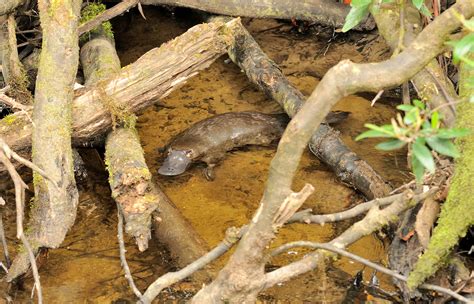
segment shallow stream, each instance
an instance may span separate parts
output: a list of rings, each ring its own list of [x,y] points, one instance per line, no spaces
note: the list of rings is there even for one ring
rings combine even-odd
[[[202,174],[203,165],[197,164],[179,177],[162,177],[156,173],[163,159],[159,151],[172,137],[199,120],[224,112],[253,110],[268,113],[279,113],[282,109],[249,82],[239,68],[222,56],[209,68],[193,78],[185,85],[139,115],[137,126],[149,167],[162,188],[211,247],[222,241],[226,228],[246,224],[257,208],[265,185],[268,167],[277,147],[251,147],[229,153],[224,161],[215,168],[215,181],[207,181]],[[115,204],[111,198],[103,165],[97,157],[86,159],[90,179],[81,186],[79,211],[76,223],[59,249],[49,251],[47,260],[40,271],[45,303],[134,303],[134,298],[123,275],[118,256]],[[244,19],[244,23],[265,52],[280,66],[291,82],[307,96],[312,92],[321,76],[332,66],[342,59],[350,59],[357,62],[380,59],[387,54],[383,43],[370,41],[377,36],[360,34],[333,39],[326,29],[320,35],[299,33],[290,23],[271,20]],[[345,143],[396,187],[408,178],[404,152],[382,152],[374,150],[375,140],[355,142],[354,138],[364,130],[364,123],[387,123],[395,112],[390,104],[383,100],[371,108],[369,100],[358,96],[350,96],[340,101],[334,109],[351,112],[349,118],[335,126]],[[195,23],[181,11],[171,11],[146,8],[146,22],[136,13],[120,18],[114,22],[117,49],[123,66],[131,63],[147,51],[180,34]],[[318,270],[264,292],[259,300],[268,303],[340,303],[353,275],[364,267],[342,258],[328,269]],[[293,188],[298,191],[306,183],[310,183],[317,189],[302,208],[313,208],[315,213],[331,213],[345,209],[363,201],[363,197],[336,180],[335,175],[309,152],[305,152]],[[153,239],[147,252],[139,253],[131,239],[127,238],[127,257],[138,287],[142,290],[157,277],[174,267],[166,249]],[[329,241],[351,224],[343,222],[338,224],[317,225],[293,224],[283,228],[272,246],[298,240]],[[349,250],[375,262],[384,263],[387,251],[380,236],[370,235],[350,246]],[[188,282],[181,282],[163,293],[160,302],[182,299],[197,288]],[[297,249],[271,260],[271,267],[280,266],[301,258],[307,251]],[[7,234],[14,253],[14,208],[7,208],[3,216],[7,218]],[[25,302],[31,290],[32,282],[31,277],[14,296],[16,302]],[[382,287],[391,289],[390,279],[379,275]],[[367,269],[363,275],[367,280],[373,271]],[[225,264],[226,255],[217,265]]]

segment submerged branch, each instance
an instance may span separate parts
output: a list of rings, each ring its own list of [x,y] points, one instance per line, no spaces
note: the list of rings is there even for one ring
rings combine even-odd
[[[311,214],[311,210],[305,210],[298,212],[293,216],[289,219],[287,223],[301,222],[315,224],[322,224],[340,221],[356,217],[368,211],[372,208],[376,206],[381,207],[392,204],[394,202],[404,195],[403,193],[381,198],[375,199],[358,205],[348,210],[343,211],[331,214],[315,215]],[[420,195],[415,195],[414,198],[416,201]]]
[[[373,207],[361,221],[357,222],[339,236],[328,243],[339,248],[344,248],[353,243],[364,236],[368,235],[397,220],[400,213],[409,208],[414,206],[420,201],[435,194],[439,189],[435,187],[419,195],[413,195],[410,190],[406,191],[399,197],[392,204],[381,210],[377,206]],[[321,257],[317,251],[307,255],[301,260],[280,268],[265,275],[265,281],[264,288],[268,288],[285,281],[289,280],[294,277],[316,268]]]
[[[345,257],[349,258],[355,261],[372,268],[382,273],[386,274],[395,278],[402,281],[406,282],[408,278],[402,275],[397,272],[372,262],[366,259],[330,244],[326,243],[320,243],[304,241],[297,241],[295,242],[288,243],[279,247],[272,252],[271,255],[274,256],[278,255],[290,249],[298,247],[307,247],[315,249],[321,249],[333,252]],[[443,293],[452,297],[460,301],[467,303],[473,302],[464,297],[456,292],[449,289],[437,285],[429,284],[421,284],[419,288],[436,291]]]
[[[227,228],[225,239],[210,251],[203,256],[182,269],[178,271],[168,273],[160,277],[148,287],[142,298],[142,303],[150,303],[164,289],[177,282],[186,278],[207,265],[221,256],[229,250],[241,237],[247,230],[247,226],[244,226],[239,229],[233,227],[228,229]]]

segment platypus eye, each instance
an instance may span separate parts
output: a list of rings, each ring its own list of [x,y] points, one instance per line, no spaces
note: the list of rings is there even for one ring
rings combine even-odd
[[[192,156],[192,150],[186,150],[185,153],[185,155],[189,158],[193,157]]]

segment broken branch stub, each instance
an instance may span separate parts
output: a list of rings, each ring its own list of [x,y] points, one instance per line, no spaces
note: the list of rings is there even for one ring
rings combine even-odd
[[[151,174],[145,162],[142,148],[135,130],[130,128],[122,127],[111,132],[107,137],[105,161],[109,172],[109,183],[112,190],[112,196],[117,202],[123,213],[126,224],[125,228],[126,232],[135,238],[140,251],[145,251],[148,247],[148,241],[151,237],[151,222],[152,212],[158,209],[159,199],[152,189],[151,184]]]

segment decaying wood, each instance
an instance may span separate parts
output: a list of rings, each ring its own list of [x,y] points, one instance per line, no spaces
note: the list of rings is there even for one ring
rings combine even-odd
[[[448,127],[453,127],[455,120],[455,104],[451,104],[458,101],[458,97],[452,83],[446,76],[436,60],[432,59],[426,67],[417,73],[412,79],[412,81],[416,88],[418,93],[431,109],[437,108],[439,112],[443,115],[443,123]],[[377,23],[378,30],[387,42],[393,52],[399,47],[400,29],[400,11],[381,7],[380,9],[374,9],[371,11]],[[422,25],[419,11],[410,5],[405,8],[404,15],[405,17],[403,26],[404,40],[402,45],[408,45],[414,41],[422,29]]]
[[[258,293],[263,288],[266,275],[264,269],[265,258],[264,251],[275,236],[272,226],[272,220],[279,209],[281,204],[291,191],[293,181],[302,154],[312,135],[317,129],[329,111],[341,98],[360,91],[377,92],[382,89],[399,85],[412,77],[442,51],[448,35],[462,25],[457,15],[462,14],[468,20],[474,13],[474,3],[470,0],[459,0],[425,28],[416,41],[411,44],[402,52],[389,60],[378,63],[356,64],[345,59],[328,71],[301,109],[290,122],[279,144],[277,152],[271,163],[266,188],[261,201],[262,207],[253,219],[248,231],[239,243],[235,252],[213,282],[200,290],[193,299],[194,303],[211,303],[221,301],[232,303],[254,302]],[[307,271],[315,267],[313,258],[309,257],[299,264],[290,266]],[[377,212],[373,220],[379,222],[381,213]],[[352,239],[354,234],[344,235],[344,240]],[[393,204],[380,212],[388,211]],[[361,233],[367,233],[365,228]]]
[[[121,127],[109,133],[106,143],[106,157],[105,159],[109,173],[109,183],[112,190],[112,196],[118,204],[124,216],[126,224],[125,229],[127,233],[135,238],[140,251],[145,251],[148,247],[148,241],[151,237],[151,222],[152,212],[158,208],[159,202],[158,196],[152,191],[151,178],[151,174],[146,164],[141,145],[135,129],[125,127]]]
[[[422,207],[417,214],[416,218],[415,227],[415,231],[417,234],[419,240],[424,249],[426,249],[428,245],[431,235],[431,231],[435,224],[440,208],[439,203],[435,200],[430,198],[424,201]]]
[[[73,85],[77,71],[79,52],[77,30],[81,0],[67,0],[53,5],[45,0],[39,0],[39,4],[41,24],[43,31],[43,43],[38,74],[35,96],[35,105],[33,111],[33,121],[35,125],[32,134],[33,163],[43,169],[56,183],[43,178],[38,173],[34,172],[34,185],[35,195],[34,204],[38,207],[32,209],[27,236],[35,253],[40,247],[56,248],[61,244],[67,232],[74,222],[78,200],[78,194],[74,178],[71,142],[71,111],[73,96]],[[16,257],[6,278],[10,281],[27,270],[28,264],[24,251]],[[56,15],[63,16],[55,19]]]
[[[235,40],[228,52],[230,57],[246,74],[250,81],[256,85],[269,96],[279,103],[290,117],[294,117],[304,103],[305,96],[293,86],[283,74],[279,68],[261,49],[257,43],[243,26],[234,27],[233,35]],[[327,124],[322,124],[314,134],[309,145],[311,151],[321,160],[330,166],[341,181],[357,189],[370,199],[386,196],[392,189],[384,180],[368,163],[361,159],[345,145],[340,138],[339,133]]]
[[[107,136],[105,159],[109,173],[109,182],[113,196],[126,222],[126,232],[134,238],[140,251],[148,249],[148,241],[151,237],[151,220],[152,212],[158,208],[158,197],[150,191],[151,174],[146,164],[141,145],[134,126],[130,123],[127,127],[117,127]],[[84,74],[86,88],[106,78],[119,73],[121,68],[119,59],[112,40],[101,34],[97,34],[83,45],[80,54],[80,59]]]
[[[2,0],[0,4],[0,16],[11,12],[16,8],[26,2],[24,1],[26,0]]]
[[[350,7],[337,2],[320,0],[302,0],[289,2],[285,0],[262,0],[258,1],[246,0],[216,0],[210,1],[188,0],[141,0],[140,3],[147,5],[164,5],[188,7],[217,14],[235,16],[262,18],[291,19],[293,18],[306,21],[315,22],[336,27],[342,27],[349,11]],[[372,19],[368,18],[359,25],[356,29],[369,30],[373,29],[375,25]]]
[[[118,111],[133,113],[152,105],[156,100],[163,98],[182,85],[190,78],[196,75],[198,71],[207,68],[217,58],[225,52],[230,43],[231,39],[227,29],[241,22],[234,20],[225,24],[221,23],[203,24],[195,26],[182,35],[158,48],[151,50],[140,58],[134,63],[121,69],[120,73],[106,80],[102,81],[92,88],[84,88],[75,91],[76,97],[73,103],[72,116],[73,130],[72,134],[73,144],[78,145],[86,145],[91,141],[101,136],[111,128],[112,123],[111,112]],[[0,135],[11,148],[25,155],[29,150],[31,144],[32,124],[23,113],[17,113],[10,115],[8,120],[0,119]],[[1,167],[0,172],[5,170]]]

